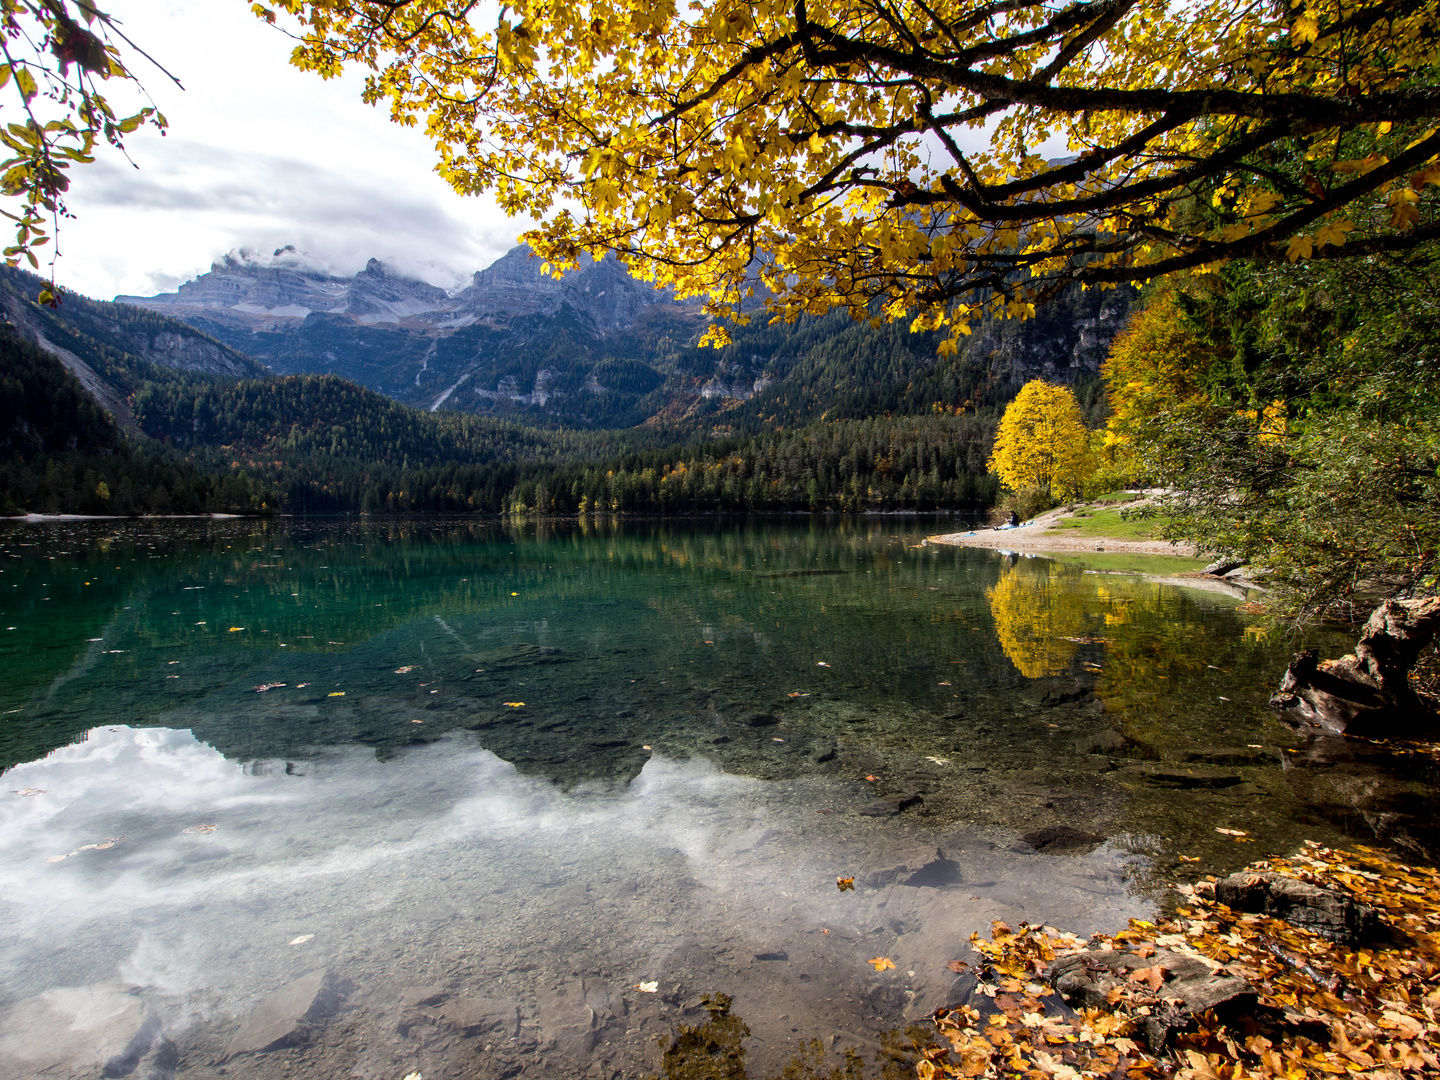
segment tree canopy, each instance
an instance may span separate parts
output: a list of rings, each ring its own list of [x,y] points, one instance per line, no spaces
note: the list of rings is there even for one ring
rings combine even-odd
[[[1197,1],[1178,8],[1164,0],[692,0],[518,0],[483,18],[479,4],[446,0],[277,0],[253,8],[298,36],[293,62],[328,77],[353,64],[370,69],[365,99],[387,105],[397,123],[423,125],[438,147],[440,173],[460,192],[493,191],[507,211],[543,220],[525,239],[558,269],[587,252],[616,251],[638,273],[687,295],[707,295],[712,315],[740,317],[747,293],[763,280],[773,311],[786,318],[835,308],[960,333],[983,306],[1022,316],[1072,282],[1109,287],[1239,257],[1293,259],[1395,249],[1438,233],[1440,0]]]

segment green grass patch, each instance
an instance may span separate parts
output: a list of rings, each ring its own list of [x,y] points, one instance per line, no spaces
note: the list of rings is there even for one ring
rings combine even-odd
[[[1122,518],[1122,511],[1117,509],[1082,509],[1072,516],[1060,519],[1051,527],[1051,531],[1059,531],[1084,538],[1107,538],[1129,540],[1154,540],[1154,531],[1169,519],[1163,516],[1142,517],[1137,514],[1128,514],[1128,520]]]
[[[1117,553],[1047,552],[1038,554],[1042,557],[1084,569],[1113,573],[1131,573],[1159,577],[1173,576],[1202,569],[1206,564],[1206,560],[1182,556]]]

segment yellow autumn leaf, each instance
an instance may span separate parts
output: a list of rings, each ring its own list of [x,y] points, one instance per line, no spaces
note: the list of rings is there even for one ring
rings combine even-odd
[[[508,707],[522,707],[526,704],[523,702],[504,702],[503,704]]]
[[[896,966],[893,961],[885,957],[875,957],[866,962],[873,966],[878,973],[886,970],[895,969]]]

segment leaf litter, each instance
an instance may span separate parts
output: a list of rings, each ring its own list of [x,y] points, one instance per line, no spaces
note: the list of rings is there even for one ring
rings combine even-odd
[[[1173,887],[1179,899],[1174,916],[1157,923],[1132,919],[1128,929],[1086,940],[1050,927],[993,923],[989,942],[973,934],[970,942],[981,958],[975,970],[977,992],[992,1000],[987,1019],[972,1005],[937,1009],[931,1018],[942,1040],[923,1049],[916,1070],[919,1080],[1011,1076],[1036,1080],[1104,1077],[1119,1080],[1244,1080],[1273,1077],[1294,1080],[1343,1075],[1390,1080],[1440,1073],[1440,870],[1411,867],[1376,849],[1334,850],[1310,842],[1291,859],[1260,860],[1249,871],[1273,872],[1336,892],[1375,909],[1383,929],[1370,942],[1343,945],[1269,915],[1237,913],[1214,899],[1215,879]],[[1147,1047],[1142,1038],[1146,1020],[1166,1007],[1156,994],[1169,974],[1161,962],[1134,969],[1124,983],[1108,991],[1106,1008],[1068,1009],[1044,975],[1056,959],[1070,954],[1125,952],[1149,960],[1160,948],[1199,960],[1218,974],[1243,977],[1259,995],[1255,1006],[1230,1016],[1201,1011],[1161,1048]]]

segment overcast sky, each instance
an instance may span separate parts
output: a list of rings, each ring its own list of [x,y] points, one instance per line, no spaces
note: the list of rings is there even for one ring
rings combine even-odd
[[[447,288],[504,253],[527,224],[506,218],[487,198],[460,198],[432,172],[436,154],[421,133],[392,125],[385,112],[359,102],[360,76],[327,82],[288,66],[289,40],[251,15],[248,0],[113,0],[106,5],[130,37],[182,79],[183,92],[141,60],[132,65],[171,123],[169,136],[133,134],[126,145],[136,169],[117,153],[100,152],[96,164],[74,168],[69,205],[77,219],[62,222],[57,273],[61,285],[98,298],[172,290],[232,248],[275,249],[293,243],[339,273],[355,273],[372,255]]]

